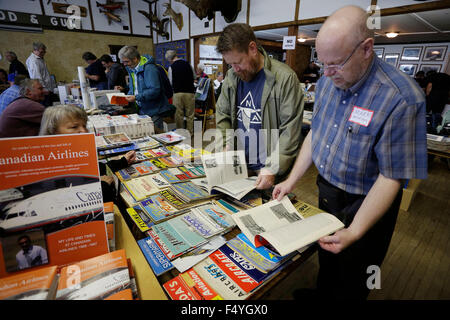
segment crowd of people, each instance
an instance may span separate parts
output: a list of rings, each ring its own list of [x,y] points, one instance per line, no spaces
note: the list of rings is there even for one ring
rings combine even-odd
[[[314,111],[309,132],[303,137],[302,128],[304,94],[297,74],[286,64],[270,57],[258,42],[249,24],[233,23],[225,27],[217,42],[217,50],[230,67],[226,74],[218,73],[213,84],[216,97],[216,127],[223,134],[223,150],[244,149],[250,175],[256,176],[256,189],[269,191],[272,198],[280,200],[291,191],[313,163],[318,171],[319,207],[344,221],[345,228],[319,240],[319,272],[316,292],[297,291],[297,297],[365,299],[369,292],[366,282],[368,266],[381,266],[391,240],[402,195],[402,182],[407,179],[425,179],[427,175],[426,112],[439,115],[448,99],[448,74],[429,74],[425,80],[415,80],[373,54],[374,32],[366,26],[367,13],[357,6],[347,6],[338,10],[326,19],[316,38],[316,52],[322,66],[321,73],[315,63],[311,63],[305,73],[307,81],[316,83]],[[193,134],[196,86],[209,78],[202,63],[194,68],[173,50],[166,51],[165,58],[170,64],[168,70],[157,64],[152,56],[140,53],[135,47],[125,46],[119,51],[117,63],[107,54],[98,59],[92,52],[85,52],[81,58],[87,63],[86,74],[91,86],[100,89],[116,89],[127,93],[126,99],[138,113],[151,116],[156,127],[162,129],[164,117],[174,114],[177,128],[185,128]],[[0,75],[0,81],[8,81],[9,74],[15,75],[12,84],[0,97],[0,137],[86,132],[86,114],[72,106],[46,107],[46,95],[54,87],[44,59],[46,45],[34,42],[33,50],[24,67],[12,51],[9,55],[11,73]],[[127,153],[116,167],[127,167],[134,160],[134,153]]]
[[[204,71],[204,66],[200,63],[194,71],[187,61],[183,60],[176,56],[176,52],[172,50],[166,51],[166,58],[170,65],[167,71],[162,65],[156,63],[154,57],[146,54],[142,54],[133,46],[124,46],[119,52],[115,60],[110,54],[104,54],[99,58],[93,53],[89,51],[84,52],[81,57],[86,64],[85,75],[90,87],[99,90],[119,90],[126,93],[130,111],[151,116],[156,128],[163,130],[163,118],[168,117],[175,118],[177,128],[187,129],[192,136],[194,117],[195,95],[197,83],[202,78],[208,78]],[[10,65],[8,71],[0,68],[0,137],[6,137],[34,135],[40,130],[37,125],[45,108],[55,104],[60,101],[56,93],[56,83],[49,70],[45,58],[47,50],[46,45],[40,42],[33,42],[32,50],[24,65],[13,51],[7,51],[5,56]],[[216,83],[220,84],[223,79],[223,74],[217,77]],[[39,95],[29,96],[33,90],[40,90]],[[220,89],[217,84],[215,92],[217,99]],[[39,84],[39,89],[33,88]],[[32,82],[23,80],[33,80]]]

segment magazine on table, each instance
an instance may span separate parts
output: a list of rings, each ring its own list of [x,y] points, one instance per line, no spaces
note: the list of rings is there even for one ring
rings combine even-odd
[[[301,215],[292,204],[287,196],[280,201],[274,200],[263,205],[251,209],[238,212],[232,216],[238,226],[255,247],[267,246],[281,255],[286,255],[309,245],[327,235],[331,234],[344,227],[343,223],[333,215],[323,212],[315,214],[306,218]]]

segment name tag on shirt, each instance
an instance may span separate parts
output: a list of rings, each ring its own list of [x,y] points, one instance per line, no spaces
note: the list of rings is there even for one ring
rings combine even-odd
[[[373,116],[374,111],[359,107],[355,106],[354,106],[352,112],[350,116],[349,121],[367,127],[369,124]]]

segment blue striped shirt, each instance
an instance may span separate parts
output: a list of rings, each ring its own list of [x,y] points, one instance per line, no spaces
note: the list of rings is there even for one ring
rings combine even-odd
[[[412,78],[375,56],[367,71],[361,79],[349,89],[343,90],[335,87],[331,79],[324,76],[317,83],[314,109],[311,127],[312,133],[312,158],[320,174],[333,185],[351,194],[367,194],[380,173],[387,178],[398,179],[425,179],[427,175],[427,153],[426,142],[425,97],[423,92]]]

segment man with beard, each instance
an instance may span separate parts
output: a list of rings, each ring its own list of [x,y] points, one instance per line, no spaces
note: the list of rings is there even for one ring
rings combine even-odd
[[[317,83],[314,108],[311,129],[305,139],[289,178],[274,187],[273,198],[280,200],[294,188],[313,162],[318,171],[319,208],[336,216],[345,224],[345,228],[319,240],[319,272],[317,280],[317,290],[310,297],[329,299],[366,299],[369,293],[370,278],[374,269],[377,274],[387,252],[395,226],[402,195],[402,183],[404,179],[425,179],[427,175],[427,160],[425,110],[425,96],[416,81],[376,56],[373,51],[374,31],[368,28],[370,15],[361,8],[354,6],[348,6],[338,10],[326,19],[316,38],[316,49],[319,60],[323,63],[324,73]],[[294,298],[303,299],[308,298],[305,290],[294,293]]]
[[[232,67],[228,72],[223,82],[220,96],[216,105],[216,116],[217,128],[221,130],[224,140],[224,146],[226,150],[234,149],[233,142],[237,136],[238,148],[245,150],[246,158],[250,175],[258,175],[256,189],[267,189],[273,186],[275,182],[284,176],[292,165],[302,142],[301,131],[304,104],[303,93],[297,76],[293,70],[287,65],[269,57],[262,47],[258,45],[255,35],[248,24],[236,23],[227,26],[223,31],[217,43],[217,51],[222,54],[225,61]]]

